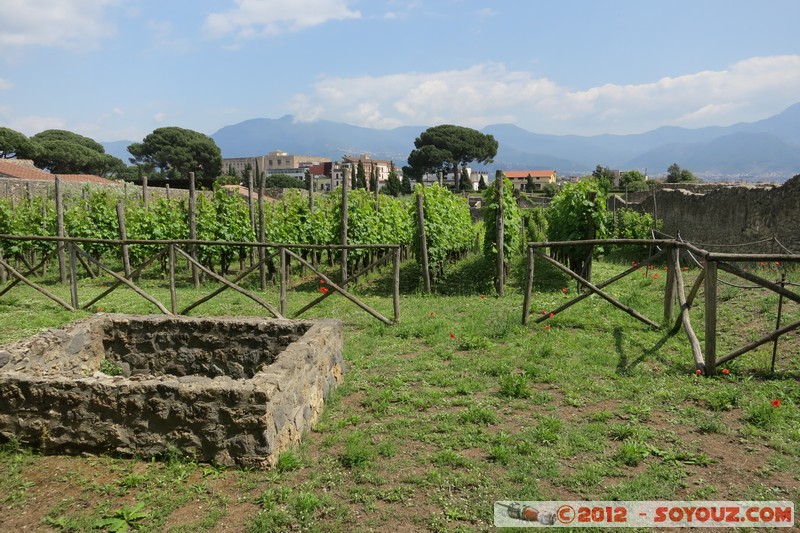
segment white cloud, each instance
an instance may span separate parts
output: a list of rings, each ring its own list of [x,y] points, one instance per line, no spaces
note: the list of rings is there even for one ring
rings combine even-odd
[[[314,84],[312,93],[296,95],[291,104],[294,115],[303,121],[322,117],[370,127],[393,127],[406,124],[417,125],[452,123],[479,128],[491,123],[512,122],[531,131],[546,133],[572,133],[581,134],[642,132],[665,124],[693,127],[728,124],[739,121],[756,120],[781,111],[798,100],[800,92],[800,55],[750,58],[739,62],[722,71],[706,71],[639,84],[619,85],[611,83],[595,87],[574,90],[524,71],[510,71],[503,64],[486,63],[464,69],[429,73],[415,72],[374,77],[324,78]]]
[[[349,0],[236,0],[237,8],[230,11],[209,14],[205,21],[205,27],[212,35],[217,37],[233,33],[240,38],[246,38],[292,32],[319,25],[329,21],[360,18],[361,14],[348,8]]]
[[[48,129],[66,129],[66,120],[60,117],[27,116],[23,117],[15,117],[11,118],[6,126],[29,136],[34,135]]]
[[[82,47],[94,45],[97,41],[114,33],[113,25],[103,17],[108,6],[118,4],[120,0],[4,0],[0,20],[0,49],[15,46],[39,46]]]
[[[163,112],[158,112],[160,113],[156,113],[153,117],[153,121],[157,124],[163,123],[166,119],[167,118],[167,114]]]
[[[4,90],[9,89],[13,87],[12,83],[2,78],[0,78],[0,90]]]

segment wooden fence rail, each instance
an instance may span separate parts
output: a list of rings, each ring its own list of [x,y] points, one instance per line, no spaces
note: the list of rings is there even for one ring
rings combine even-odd
[[[542,322],[578,303],[594,293],[628,314],[655,328],[660,325],[608,295],[603,289],[629,275],[635,271],[666,256],[668,268],[664,299],[664,325],[670,327],[670,334],[674,334],[683,329],[690,343],[696,369],[707,375],[714,375],[717,365],[730,361],[771,341],[776,343],[779,337],[800,327],[800,321],[781,326],[779,318],[773,331],[720,357],[717,356],[718,310],[718,271],[722,270],[776,293],[780,297],[779,306],[783,298],[800,303],[800,294],[787,288],[784,283],[775,283],[740,268],[732,263],[757,262],[800,263],[800,255],[790,254],[746,254],[712,253],[685,242],[671,239],[591,239],[582,241],[527,242],[527,271],[522,318],[523,325],[529,324],[536,257],[544,260],[575,279],[589,291],[581,293],[556,309],[538,318],[536,322]],[[586,246],[593,247],[598,245],[630,245],[662,249],[640,263],[605,281],[595,285],[541,250],[575,246]],[[690,321],[690,311],[695,298],[702,287],[704,294],[705,328],[703,349]],[[690,253],[700,258],[701,269],[688,294],[680,265],[680,251]],[[678,304],[678,316],[673,326],[674,303]]]
[[[399,265],[401,246],[392,244],[328,245],[219,241],[189,239],[181,240],[101,239],[41,236],[0,235],[0,240],[29,241],[48,241],[57,243],[56,250],[63,250],[64,260],[64,269],[68,274],[66,282],[70,287],[70,304],[29,278],[41,267],[41,263],[34,266],[27,265],[28,270],[21,272],[16,269],[5,259],[0,256],[0,267],[13,278],[0,292],[0,297],[19,283],[26,284],[71,312],[79,308],[87,309],[118,288],[124,285],[152,304],[163,314],[178,314],[176,282],[176,259],[181,258],[187,261],[192,270],[192,279],[198,270],[222,285],[214,291],[183,308],[179,314],[185,314],[228,289],[236,291],[259,304],[278,319],[288,316],[286,295],[289,283],[288,258],[293,257],[324,281],[329,292],[305,306],[294,316],[298,316],[334,293],[338,293],[383,323],[394,324],[400,320]],[[383,250],[387,252],[367,266],[337,284],[293,250],[359,250]],[[390,320],[345,289],[348,282],[386,262],[393,256],[393,289],[392,293],[394,318]],[[192,252],[198,246],[233,246],[250,247],[258,250],[258,262],[240,273],[231,281],[208,268],[195,258]],[[132,245],[152,245],[162,247],[133,270],[128,264],[122,272],[116,272],[83,250],[80,246],[86,244],[114,245],[127,248]],[[276,255],[281,257],[279,309],[256,294],[238,284],[254,272],[263,272],[265,263]],[[78,263],[87,261],[114,278],[113,284],[86,304],[80,305],[78,301]],[[158,260],[163,259],[167,263],[170,298],[169,308],[153,296],[144,291],[135,281],[144,269]],[[48,259],[49,254],[43,258],[42,263]]]

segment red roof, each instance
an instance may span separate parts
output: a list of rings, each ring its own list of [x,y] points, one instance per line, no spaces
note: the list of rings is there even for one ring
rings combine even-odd
[[[550,178],[556,175],[556,170],[513,170],[511,171],[504,171],[504,174],[510,179],[526,179],[530,175],[533,179],[540,178]]]
[[[37,168],[34,166],[25,162],[5,159],[0,159],[0,177],[9,177],[23,180],[54,181],[56,175]],[[112,184],[117,182],[99,176],[84,174],[57,174],[64,181],[80,183],[97,183]]]

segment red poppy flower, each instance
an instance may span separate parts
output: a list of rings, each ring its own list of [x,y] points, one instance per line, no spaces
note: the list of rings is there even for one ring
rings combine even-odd
[[[722,370],[722,374],[727,375],[730,373],[729,369],[726,368]]]
[[[541,310],[541,315],[543,315],[543,316],[547,314],[546,310]]]
[[[319,282],[321,284],[325,284],[325,280],[324,279],[320,279]]]
[[[777,408],[781,406],[781,401],[778,399],[776,399],[771,401],[771,405]]]
[[[482,299],[485,299],[485,295],[480,295],[481,300]]]
[[[765,262],[762,261],[761,264],[762,267],[765,266]]]
[[[103,289],[107,287],[103,284],[101,284],[100,287],[102,289]]]
[[[103,312],[104,309],[102,307],[98,307],[97,312]]]
[[[565,287],[561,289],[562,293],[566,294],[568,292],[568,288]]]
[[[652,278],[654,279],[658,279],[659,275],[657,273],[653,275]]]
[[[776,261],[774,264],[777,266],[780,266],[780,262]]]
[[[702,370],[700,369],[696,369],[695,374],[699,376],[700,375],[702,374]]]
[[[328,288],[324,287],[322,287],[318,290],[322,293],[325,294],[329,292]]]
[[[545,330],[548,331],[550,330],[550,325],[545,325]]]
[[[455,334],[454,333],[450,333],[449,335],[451,339],[454,339],[455,338]]]
[[[549,318],[553,318],[555,316],[554,313],[550,312],[552,313],[549,313]]]

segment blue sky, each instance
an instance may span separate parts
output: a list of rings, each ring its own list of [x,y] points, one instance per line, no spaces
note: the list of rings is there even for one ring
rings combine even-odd
[[[697,127],[755,121],[777,113],[800,100],[800,41],[797,37],[800,1],[788,0],[386,0],[3,0],[0,19],[0,124],[31,135],[48,128],[69,129],[100,141],[139,140],[158,126],[179,126],[211,134],[222,127],[253,118],[277,118],[290,114],[303,121],[324,119],[377,128],[448,123],[480,128],[488,124],[513,123],[532,132],[558,134],[638,133],[666,125]]]

